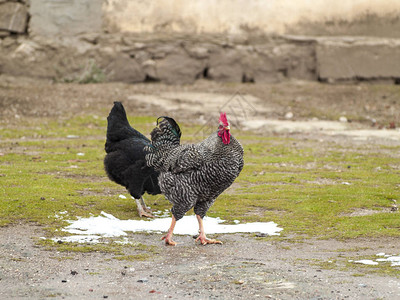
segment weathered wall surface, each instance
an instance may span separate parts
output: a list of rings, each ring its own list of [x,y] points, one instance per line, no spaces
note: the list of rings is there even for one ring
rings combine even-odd
[[[31,34],[44,35],[73,35],[90,32],[102,33],[102,6],[103,0],[78,0],[80,1],[68,0],[57,1],[53,0],[30,0],[30,10],[29,10],[31,17],[29,30]]]
[[[400,37],[400,0],[349,0],[345,1],[323,0],[228,0],[156,0],[142,0],[138,1],[126,0],[107,0],[103,6],[105,26],[109,31],[137,32],[222,33],[236,34],[250,32],[260,32],[270,34],[333,35],[369,35],[395,37]]]
[[[243,34],[252,33],[261,34],[332,35],[373,36],[400,38],[400,0],[350,0],[344,1],[322,0],[267,0],[156,0],[15,0],[0,0],[0,30],[15,27],[14,32],[21,32],[21,26],[13,27],[22,21],[22,27],[26,27],[27,11],[30,15],[29,33],[39,35],[71,35],[94,32],[168,33],[201,34]]]
[[[316,80],[315,46],[313,42],[300,42],[279,38],[259,40],[252,42],[246,39],[230,40],[221,36],[203,36],[191,41],[187,36],[159,37],[153,36],[150,40],[142,36],[128,35],[84,35],[79,38],[69,37],[54,39],[39,36],[31,38],[21,37],[17,39],[7,38],[0,43],[0,72],[16,76],[28,76],[46,78],[58,80],[75,80],[80,81],[92,72],[101,73],[105,76],[103,80],[128,82],[159,81],[169,83],[191,83],[200,78],[229,82],[275,82],[288,78],[295,78],[309,80]]]
[[[316,57],[318,74],[320,79],[328,81],[340,80],[363,79],[395,79],[397,82],[400,78],[400,39],[367,39],[341,38],[339,39],[331,39],[322,41],[317,44],[316,51]]]
[[[231,82],[275,82],[287,79],[318,80],[329,82],[348,80],[383,80],[400,84],[400,0],[349,0],[344,3],[331,0],[223,0],[217,1],[201,0],[0,0],[0,74],[49,78],[68,81],[72,80],[81,82],[106,80],[130,82],[159,81],[169,83],[190,83],[200,78]]]

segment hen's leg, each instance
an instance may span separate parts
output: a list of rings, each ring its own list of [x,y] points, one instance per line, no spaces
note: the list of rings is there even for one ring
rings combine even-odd
[[[141,196],[140,201],[142,205],[142,207],[144,210],[145,211],[151,215],[151,217],[155,217],[152,215],[152,210],[148,207],[146,205],[144,201],[144,198],[142,197]]]
[[[174,216],[172,214],[172,221],[169,229],[166,235],[161,238],[163,240],[165,240],[166,245],[176,246],[174,245],[178,244],[172,240],[173,231],[176,223],[176,220]]]
[[[211,239],[211,240],[206,237],[204,229],[203,222],[202,218],[198,215],[196,215],[199,225],[199,235],[196,239],[195,242],[200,241],[202,245],[211,244],[222,244],[222,242],[217,240]]]
[[[142,205],[140,200],[139,199],[135,199],[135,200],[137,207],[138,213],[140,217],[147,217],[154,218],[154,216],[150,213],[145,210]]]

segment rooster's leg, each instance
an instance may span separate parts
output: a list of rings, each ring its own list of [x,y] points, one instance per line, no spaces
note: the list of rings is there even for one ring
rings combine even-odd
[[[217,240],[211,239],[211,240],[206,237],[204,229],[203,222],[202,218],[198,215],[196,215],[199,225],[199,235],[196,239],[195,242],[200,241],[202,245],[211,244],[222,244],[222,242]]]
[[[173,231],[176,223],[176,220],[174,216],[172,214],[172,220],[171,225],[166,235],[161,238],[163,240],[165,240],[166,245],[176,246],[174,245],[178,244],[172,240]]]
[[[153,216],[151,217],[155,217],[152,215],[152,210],[148,207],[146,205],[144,201],[144,198],[142,197],[141,196],[140,201],[142,205],[142,207],[144,210],[145,211],[150,214]]]
[[[138,213],[140,217],[147,217],[154,218],[154,216],[150,213],[145,210],[142,205],[140,200],[139,199],[135,199],[135,200],[137,207]]]

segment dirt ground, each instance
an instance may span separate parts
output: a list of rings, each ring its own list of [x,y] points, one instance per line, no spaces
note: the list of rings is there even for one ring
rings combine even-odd
[[[399,239],[360,239],[343,242],[334,240],[305,239],[295,243],[289,238],[285,240],[259,240],[248,235],[238,234],[220,235],[223,245],[199,246],[188,236],[177,236],[178,247],[165,247],[157,234],[133,234],[129,237],[136,241],[161,248],[160,254],[147,261],[121,261],[113,259],[113,255],[105,253],[62,253],[46,250],[36,245],[35,238],[43,237],[43,228],[34,225],[22,224],[0,228],[0,299],[41,299],[50,297],[58,299],[161,299],[165,298],[224,299],[393,299],[400,298],[400,279],[371,273],[361,276],[352,268],[329,268],[329,262],[340,258],[344,252],[357,256],[374,255],[381,252],[398,254],[400,243]],[[63,118],[87,112],[106,117],[113,101],[121,100],[130,114],[162,115],[166,112],[187,122],[200,122],[238,91],[243,94],[249,103],[238,118],[238,124],[255,119],[290,121],[332,121],[336,124],[348,126],[344,129],[316,129],[310,133],[307,128],[302,130],[272,131],[262,126],[256,129],[260,134],[289,135],[300,140],[306,138],[330,139],[340,143],[365,143],[400,144],[400,140],[397,135],[400,118],[400,87],[394,86],[360,84],[346,85],[322,85],[317,83],[293,82],[271,85],[232,85],[203,81],[190,86],[172,86],[157,84],[130,85],[117,83],[80,85],[76,84],[55,84],[50,82],[0,76],[0,116],[3,126],[16,127],[21,118]],[[357,137],[341,134],[347,130],[368,130],[383,132],[391,131],[393,135]],[[205,105],[195,106],[196,99],[205,93],[216,94]],[[346,117],[346,121],[338,122],[339,117]],[[317,262],[326,262],[322,268]]]
[[[234,234],[218,236],[224,241],[224,245],[200,246],[189,236],[176,236],[175,240],[179,243],[176,247],[164,247],[157,234],[146,235],[136,234],[130,237],[136,241],[163,248],[161,253],[149,261],[121,261],[113,259],[111,254],[99,253],[87,253],[70,254],[47,251],[35,245],[31,237],[41,237],[41,227],[24,225],[2,228],[0,236],[0,272],[1,286],[0,295],[3,299],[18,298],[41,299],[51,297],[58,299],[161,299],[165,298],[180,299],[184,298],[203,299],[347,299],[396,299],[400,297],[400,279],[376,275],[358,276],[354,270],[340,270],[319,267],[312,261],[323,261],[328,262],[338,257],[349,249],[365,249],[354,251],[354,255],[374,255],[379,252],[392,253],[399,249],[400,243],[398,239],[372,240],[362,240],[341,242],[333,240],[310,240],[294,244],[289,241],[259,241],[246,235]]]

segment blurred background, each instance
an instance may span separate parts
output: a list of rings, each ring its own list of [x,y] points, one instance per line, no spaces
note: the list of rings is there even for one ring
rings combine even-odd
[[[65,82],[91,82],[120,81],[130,83],[161,81],[170,84],[192,83],[202,78],[223,82],[250,82],[273,83],[288,79],[295,79],[327,82],[362,81],[368,80],[399,84],[400,77],[400,2],[395,0],[351,0],[344,2],[325,0],[308,1],[270,0],[223,0],[219,1],[167,0],[0,0],[0,74],[50,79]]]

